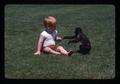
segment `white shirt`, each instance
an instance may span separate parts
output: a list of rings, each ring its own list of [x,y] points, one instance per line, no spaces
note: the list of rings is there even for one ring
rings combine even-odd
[[[42,35],[44,39],[43,43],[43,47],[45,47],[51,45],[55,45],[55,41],[57,34],[57,30],[53,31],[52,33],[48,33],[48,32],[44,30],[41,34]]]

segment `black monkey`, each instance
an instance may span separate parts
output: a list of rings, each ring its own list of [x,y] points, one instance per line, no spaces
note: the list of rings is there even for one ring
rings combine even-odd
[[[68,43],[68,44],[73,43],[81,42],[79,43],[81,43],[79,47],[80,48],[79,52],[83,54],[85,54],[89,53],[89,52],[91,49],[91,44],[87,36],[83,33],[81,28],[80,27],[76,27],[78,28],[75,28],[75,33],[74,31],[75,35],[73,36],[64,36],[63,39],[72,39],[74,40],[70,40]]]

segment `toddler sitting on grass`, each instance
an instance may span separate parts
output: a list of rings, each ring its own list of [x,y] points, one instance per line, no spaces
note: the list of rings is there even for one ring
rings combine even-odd
[[[53,54],[62,54],[66,56],[71,56],[73,52],[71,50],[69,51],[65,50],[62,46],[58,45],[56,45],[56,40],[61,40],[63,39],[59,36],[58,36],[57,32],[58,33],[56,29],[56,18],[52,16],[48,16],[44,18],[44,25],[45,29],[44,30],[40,35],[38,39],[36,51],[34,54],[35,55],[40,55],[41,53],[41,51]]]

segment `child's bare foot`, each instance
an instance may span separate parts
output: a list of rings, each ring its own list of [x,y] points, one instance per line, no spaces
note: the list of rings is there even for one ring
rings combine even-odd
[[[71,56],[73,53],[74,52],[70,50],[68,53],[68,56]]]
[[[38,51],[33,54],[36,56],[37,56],[41,54],[42,53]]]

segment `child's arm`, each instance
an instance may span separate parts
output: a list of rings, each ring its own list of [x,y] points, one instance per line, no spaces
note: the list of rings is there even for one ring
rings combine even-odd
[[[40,55],[41,54],[41,50],[43,41],[43,36],[40,35],[40,37],[38,39],[36,51],[34,54],[35,55]]]

